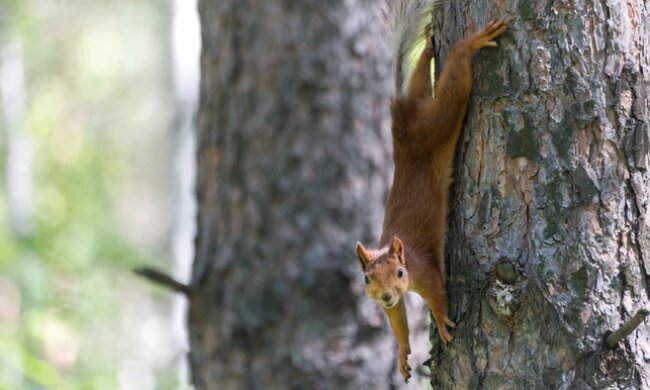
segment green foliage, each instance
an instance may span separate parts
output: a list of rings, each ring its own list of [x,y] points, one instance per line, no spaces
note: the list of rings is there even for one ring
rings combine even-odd
[[[152,386],[161,389],[179,387],[177,376],[170,374],[171,358],[167,362],[142,363],[137,359],[147,353],[132,350],[130,339],[146,333],[129,327],[129,314],[140,306],[143,313],[167,313],[169,303],[162,294],[155,295],[145,283],[134,278],[129,271],[134,265],[164,261],[170,217],[166,213],[168,144],[164,136],[172,121],[166,69],[167,21],[165,2],[120,0],[116,1],[46,2],[35,0],[0,0],[0,48],[17,47],[24,69],[25,113],[17,117],[3,116],[0,106],[0,155],[7,156],[11,134],[27,138],[33,151],[31,177],[33,185],[32,215],[29,230],[24,234],[13,229],[6,173],[9,158],[0,161],[0,389],[114,389],[124,387],[124,366],[141,364]]]

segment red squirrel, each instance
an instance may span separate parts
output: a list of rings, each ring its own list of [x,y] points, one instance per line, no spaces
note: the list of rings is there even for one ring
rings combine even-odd
[[[401,92],[401,65],[403,58],[417,38],[403,36],[409,32],[399,31],[397,54],[396,95],[391,101],[393,147],[395,168],[392,186],[388,195],[382,232],[377,250],[368,250],[359,242],[355,247],[364,273],[366,294],[382,307],[388,317],[390,325],[399,345],[398,367],[406,383],[411,376],[407,356],[410,352],[408,323],[403,296],[407,291],[413,291],[421,295],[429,306],[443,344],[449,343],[453,338],[446,327],[455,328],[455,323],[449,319],[444,274],[444,241],[453,158],[472,87],[472,55],[483,47],[497,47],[495,39],[507,29],[506,21],[492,21],[477,33],[458,42],[450,52],[445,65],[435,85],[435,98],[432,94],[430,67],[433,54],[432,42],[429,38],[410,77],[406,93]],[[410,0],[402,0],[398,14],[398,23],[411,23],[419,28],[423,15],[422,10],[408,4]],[[411,16],[417,20],[403,20]],[[425,27],[425,35],[431,28]]]

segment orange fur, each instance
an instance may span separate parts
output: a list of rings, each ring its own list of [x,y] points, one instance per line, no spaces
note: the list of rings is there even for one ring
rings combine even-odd
[[[444,272],[444,241],[453,157],[472,88],[471,58],[475,51],[487,46],[496,46],[494,39],[506,30],[506,22],[494,20],[476,34],[459,42],[452,50],[436,86],[436,95],[432,97],[430,66],[432,55],[431,43],[424,49],[411,76],[407,95],[395,98],[391,103],[393,144],[395,168],[393,183],[387,201],[382,234],[379,241],[379,250],[366,250],[361,244],[357,243],[357,253],[367,280],[366,289],[367,295],[383,307],[399,345],[398,365],[405,382],[410,376],[407,356],[410,352],[407,317],[402,296],[408,290],[418,293],[425,299],[432,313],[442,342],[446,345],[453,339],[447,328],[456,326],[448,317]]]

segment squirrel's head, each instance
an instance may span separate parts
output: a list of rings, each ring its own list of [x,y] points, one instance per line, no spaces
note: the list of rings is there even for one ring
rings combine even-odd
[[[362,267],[365,277],[365,287],[367,295],[385,308],[390,308],[396,305],[402,297],[407,292],[409,285],[409,278],[406,267],[406,262],[403,243],[399,238],[393,237],[389,245],[383,249],[377,250],[367,250],[361,243],[357,243],[356,248],[356,252]]]

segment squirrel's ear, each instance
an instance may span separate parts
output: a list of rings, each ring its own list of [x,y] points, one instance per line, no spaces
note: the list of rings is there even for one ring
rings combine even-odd
[[[361,265],[364,272],[368,263],[372,261],[372,258],[370,254],[361,243],[357,242],[356,247],[356,253]]]
[[[396,256],[401,263],[404,264],[405,262],[404,251],[404,247],[402,242],[398,237],[394,236],[391,240],[390,246],[389,249],[389,254],[392,256]]]

